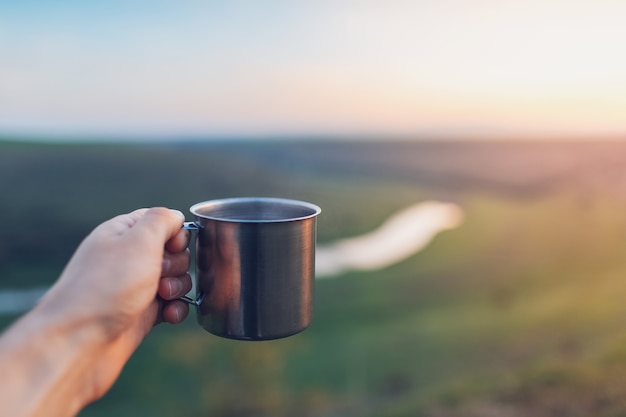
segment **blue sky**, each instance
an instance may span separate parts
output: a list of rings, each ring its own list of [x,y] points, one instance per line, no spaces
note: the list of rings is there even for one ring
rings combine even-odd
[[[621,51],[626,43],[626,3],[619,1],[494,0],[390,1],[357,0],[278,1],[188,1],[138,0],[95,2],[0,1],[0,133],[62,136],[137,136],[156,137],[189,136],[345,135],[354,136],[398,135],[422,137],[453,136],[496,137],[504,135],[539,137],[562,135],[593,137],[626,133],[626,59]]]

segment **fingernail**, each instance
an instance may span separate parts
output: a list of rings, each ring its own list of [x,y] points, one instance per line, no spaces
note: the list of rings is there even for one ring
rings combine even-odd
[[[182,318],[182,312],[180,307],[178,307],[175,309],[176,313],[176,324],[180,323]]]
[[[162,275],[169,270],[171,264],[171,260],[168,257],[164,257],[162,261]]]
[[[170,293],[170,297],[174,297],[180,295],[180,294],[183,290],[183,285],[179,280],[173,279],[174,280],[170,280],[169,285]]]

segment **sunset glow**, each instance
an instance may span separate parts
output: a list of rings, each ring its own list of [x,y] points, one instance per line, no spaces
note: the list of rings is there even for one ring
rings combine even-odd
[[[621,50],[626,41],[626,3],[615,1],[549,1],[499,2],[494,0],[429,2],[323,1],[304,4],[283,1],[222,3],[153,1],[108,2],[106,6],[88,3],[0,2],[0,133],[171,135],[295,135],[299,134],[386,135],[497,137],[510,135],[536,137],[567,135],[586,137],[626,134],[626,59]]]

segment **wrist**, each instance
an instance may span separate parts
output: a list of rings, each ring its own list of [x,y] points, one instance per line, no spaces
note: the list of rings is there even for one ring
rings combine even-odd
[[[3,363],[3,371],[8,370],[7,375],[11,380],[10,388],[3,387],[2,397],[5,404],[15,404],[16,408],[5,415],[26,416],[36,415],[59,416],[71,416],[77,414],[80,409],[95,398],[94,379],[91,373],[93,362],[99,358],[103,343],[98,331],[90,326],[73,318],[48,309],[44,306],[37,306],[12,326],[3,337],[0,352]]]
[[[76,339],[76,343],[92,346],[103,345],[118,336],[110,331],[114,319],[107,317],[106,312],[102,310],[96,302],[83,295],[80,290],[61,278],[42,298],[31,313],[45,318],[46,322],[68,337]]]

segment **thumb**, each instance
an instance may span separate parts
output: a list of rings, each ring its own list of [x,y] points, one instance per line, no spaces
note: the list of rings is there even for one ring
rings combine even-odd
[[[164,244],[179,232],[185,219],[184,215],[180,211],[161,207],[147,209],[145,212],[132,228],[132,233],[138,234],[147,239],[159,242],[160,246]]]

